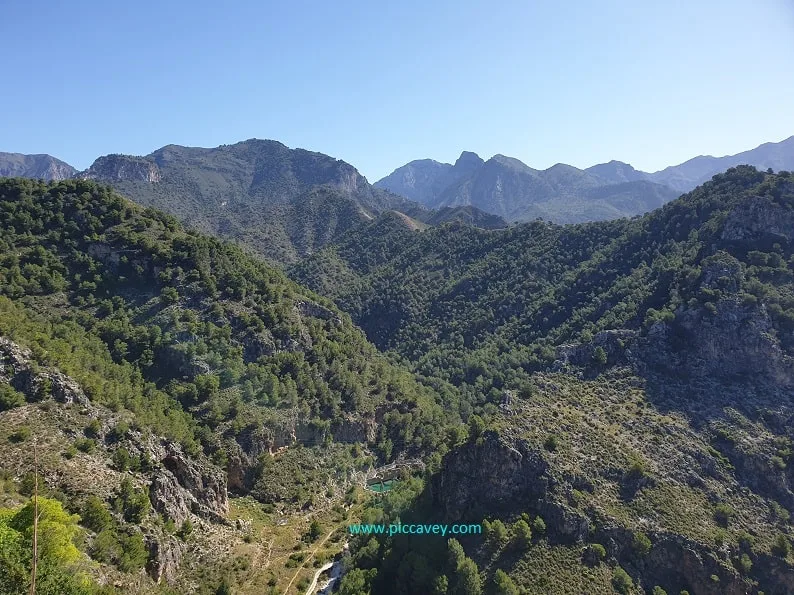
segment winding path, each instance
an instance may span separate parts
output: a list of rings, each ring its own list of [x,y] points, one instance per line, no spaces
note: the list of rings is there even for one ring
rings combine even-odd
[[[316,554],[325,542],[329,539],[336,529],[336,527],[330,531],[321,542],[317,544],[317,545],[311,553],[297,569],[296,572],[288,584],[284,591],[284,595],[287,595],[291,586],[300,573],[304,566],[314,558]]]
[[[309,587],[307,588],[306,595],[313,595],[319,579],[322,573],[332,568],[335,562],[327,562],[320,568],[316,571],[314,575],[313,580]]]

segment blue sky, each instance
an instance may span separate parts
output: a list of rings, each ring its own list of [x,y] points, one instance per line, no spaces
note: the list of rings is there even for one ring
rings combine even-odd
[[[545,0],[383,2],[363,1],[140,1],[132,2],[5,0],[0,4],[0,36],[5,84],[0,96],[0,151],[50,153],[82,169],[106,153],[146,154],[168,143],[210,147],[255,137],[277,139],[290,146],[320,151],[350,162],[373,182],[413,158],[454,161],[462,149],[475,151],[485,158],[501,152],[541,169],[562,161],[582,168],[615,158],[650,172],[701,154],[731,154],[794,135],[794,4],[789,0],[711,0],[648,2],[610,0],[557,2]]]

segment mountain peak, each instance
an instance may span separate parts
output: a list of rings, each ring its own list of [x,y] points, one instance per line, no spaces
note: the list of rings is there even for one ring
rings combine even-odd
[[[476,153],[467,151],[463,151],[460,156],[456,161],[454,165],[455,168],[462,168],[473,169],[473,168],[483,164],[484,160]]]
[[[74,167],[48,154],[35,154],[29,155],[17,153],[10,153],[0,152],[0,177],[6,176],[11,177],[24,177],[40,179],[47,181],[59,181],[72,177],[77,171]]]

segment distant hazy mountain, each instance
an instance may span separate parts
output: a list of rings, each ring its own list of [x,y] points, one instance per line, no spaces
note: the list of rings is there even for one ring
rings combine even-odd
[[[146,156],[110,155],[98,158],[91,167],[77,177],[107,182],[136,202],[170,212],[189,224],[224,237],[241,241],[272,260],[291,262],[313,251],[356,224],[371,219],[384,210],[415,211],[420,206],[405,198],[374,187],[351,165],[323,154],[299,149],[291,149],[276,141],[251,139],[247,141],[215,148],[199,148],[168,145]]]
[[[647,180],[649,174],[634,169],[631,165],[618,161],[613,160],[607,163],[593,166],[583,170],[596,176],[609,183],[620,183]]]
[[[429,159],[412,161],[376,183],[376,187],[389,190],[410,199],[426,205],[432,204],[435,198],[449,186],[470,175],[483,164],[483,160],[474,153],[464,151],[454,165],[442,163]]]
[[[726,157],[701,156],[654,173],[638,171],[629,164],[614,160],[582,170],[561,163],[546,170],[536,170],[516,159],[498,154],[485,162],[473,153],[464,152],[454,166],[429,160],[412,161],[376,183],[376,187],[390,190],[434,208],[470,205],[512,221],[521,221],[540,217],[561,223],[608,219],[638,215],[658,207],[681,194],[690,190],[731,167],[747,164],[763,169],[771,168],[776,171],[794,169],[794,136],[779,143],[766,143],[752,150]]]
[[[682,192],[691,190],[715,175],[735,166],[747,164],[765,170],[771,167],[774,171],[789,170],[794,169],[794,135],[785,140],[778,143],[765,143],[751,150],[745,151],[735,155],[722,157],[704,156],[698,156],[679,165],[666,168],[660,171],[647,175],[649,180],[667,185]]]
[[[473,153],[464,152],[454,166],[426,160],[412,162],[398,169],[375,185],[418,201],[432,208],[471,206],[511,221],[519,221],[540,217],[563,223],[616,218],[636,215],[652,209],[677,196],[675,191],[633,175],[630,166],[612,169],[604,167],[601,176],[563,164],[558,164],[546,170],[536,170],[516,159],[502,155],[497,155],[485,162]]]
[[[28,155],[17,153],[0,152],[0,177],[22,177],[40,179],[47,181],[58,181],[72,177],[78,172],[74,167],[58,159],[47,154],[38,154]]]

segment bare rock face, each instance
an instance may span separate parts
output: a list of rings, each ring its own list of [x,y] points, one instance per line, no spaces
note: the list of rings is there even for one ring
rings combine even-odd
[[[33,178],[48,181],[60,181],[73,177],[78,171],[68,164],[47,154],[24,155],[26,154],[0,152],[0,176]]]
[[[540,455],[527,449],[519,448],[510,445],[494,432],[488,431],[477,442],[470,442],[461,446],[447,456],[441,472],[436,478],[433,488],[434,497],[449,519],[472,518],[486,510],[490,512],[509,511],[518,506],[524,507],[543,498],[548,490],[550,478],[546,475],[547,464]]]
[[[199,516],[224,523],[224,518],[228,511],[228,498],[226,476],[221,470],[211,465],[202,463],[185,455],[177,444],[165,443],[161,453],[151,453],[159,456],[162,468],[157,471],[150,485],[150,499],[155,509],[171,518],[177,523],[183,522],[191,512]]]
[[[146,569],[148,574],[155,582],[159,584],[163,582],[172,583],[177,577],[179,568],[183,555],[184,546],[180,542],[172,538],[158,540],[154,539],[149,542],[149,559]]]
[[[683,373],[697,377],[707,377],[724,381],[750,380],[756,384],[764,384],[786,389],[794,388],[794,359],[786,354],[774,336],[772,322],[763,307],[743,305],[738,298],[724,298],[717,303],[715,313],[699,308],[682,308],[677,311],[675,320],[672,324],[657,322],[649,330],[648,336],[639,342],[637,363],[679,374]]]
[[[191,504],[197,504],[197,500],[184,490],[173,474],[166,470],[162,469],[155,472],[149,490],[149,495],[153,508],[168,518],[172,519],[176,524],[180,524],[189,517],[191,510]],[[187,495],[189,501],[185,500]]]
[[[25,394],[29,400],[38,400],[52,396],[55,400],[67,404],[77,403],[83,405],[87,405],[89,400],[80,387],[74,380],[54,369],[40,369],[33,364],[33,357],[31,351],[5,338],[0,337],[0,381],[8,382],[17,390]]]
[[[777,241],[783,240],[790,241],[794,239],[794,211],[789,210],[765,197],[756,197],[743,201],[732,210],[726,221],[722,236],[722,240],[735,241],[762,241],[766,239]],[[789,191],[794,191],[794,183],[792,187]]]
[[[374,419],[344,419],[332,427],[332,433],[335,441],[344,443],[373,442],[376,440],[377,424]]]
[[[588,343],[561,345],[557,351],[557,358],[555,362],[555,368],[560,369],[570,366],[580,366],[585,367],[593,365],[595,348],[602,347],[607,357],[607,362],[611,364],[621,360],[630,341],[636,337],[636,331],[628,330],[607,330],[596,333],[592,341]]]
[[[304,301],[300,301],[295,303],[296,312],[305,317],[312,317],[324,320],[333,320],[337,324],[341,324],[341,319],[332,311],[318,304]]]
[[[638,557],[634,550],[635,532],[622,527],[610,527],[597,532],[596,540],[606,545],[608,556],[614,559],[649,592],[654,585],[663,585],[671,592],[676,593],[685,589],[693,593],[702,593],[708,595],[742,595],[748,592],[746,582],[736,569],[719,559],[715,553],[696,542],[681,536],[665,533],[650,533],[652,545],[647,554]],[[718,577],[720,581],[713,581],[712,576]]]
[[[161,174],[157,165],[146,158],[114,154],[98,158],[86,172],[79,173],[77,177],[81,179],[97,180],[111,183],[123,181],[138,181],[156,183],[161,181]]]

